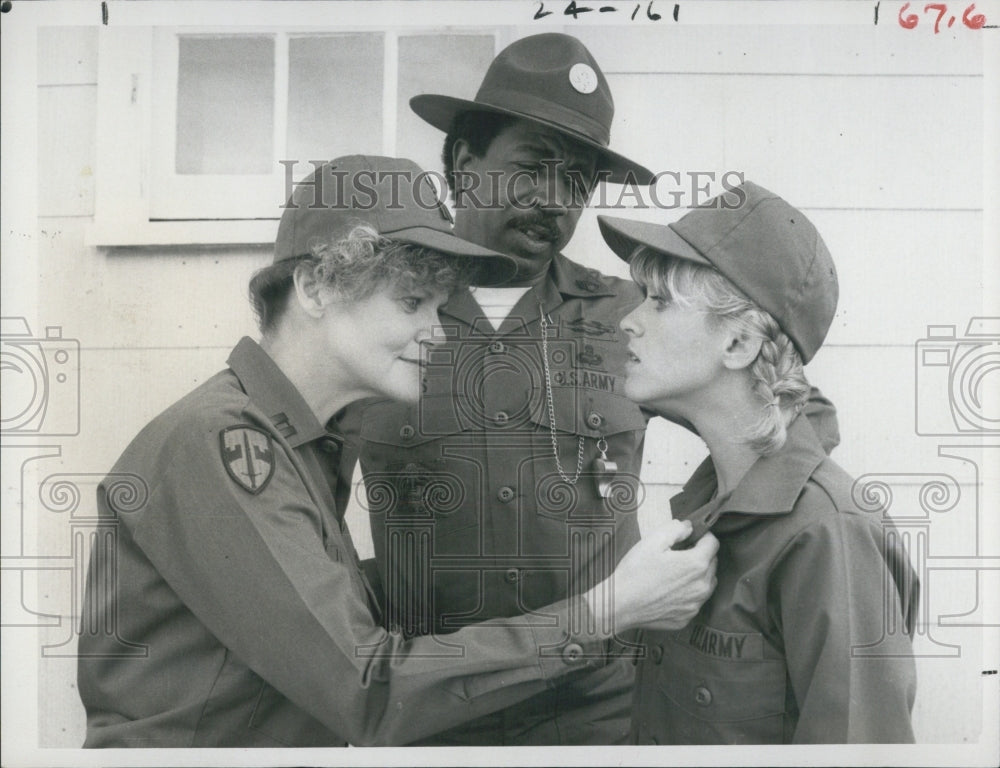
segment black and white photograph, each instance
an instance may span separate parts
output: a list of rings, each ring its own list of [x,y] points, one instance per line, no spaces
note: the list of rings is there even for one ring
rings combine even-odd
[[[2,542],[2,766],[723,765],[996,766],[1000,752],[1000,3],[833,0],[486,0],[5,0],[0,6]]]

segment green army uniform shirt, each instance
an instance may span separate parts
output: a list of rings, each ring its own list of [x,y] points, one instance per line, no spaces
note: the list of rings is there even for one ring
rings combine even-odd
[[[168,747],[331,746],[405,743],[543,691],[556,676],[594,664],[587,647],[571,641],[567,627],[591,622],[583,601],[550,606],[533,618],[473,627],[443,642],[432,636],[407,642],[376,624],[370,590],[333,494],[340,437],[323,428],[293,385],[257,343],[245,338],[233,349],[228,370],[220,372],[152,421],[134,440],[97,491],[101,523],[89,570],[78,664],[79,691],[87,712],[87,747]]]
[[[913,742],[910,716],[915,696],[915,668],[911,645],[919,584],[893,525],[879,513],[860,511],[852,499],[853,480],[825,454],[807,420],[800,416],[790,424],[786,443],[776,454],[757,459],[730,495],[712,500],[718,482],[709,456],[671,503],[675,518],[706,522],[719,540],[717,589],[685,629],[674,632],[643,632],[633,712],[632,741],[642,744],[840,743]]]

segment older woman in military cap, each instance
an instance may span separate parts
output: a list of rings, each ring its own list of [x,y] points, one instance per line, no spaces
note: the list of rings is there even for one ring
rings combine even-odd
[[[610,625],[631,626],[658,619],[680,626],[692,616],[713,586],[704,573],[715,546],[688,554],[668,551],[688,528],[674,523],[626,555],[614,582],[598,586],[615,598],[613,611],[591,593],[547,607],[534,615],[476,626],[441,641],[433,635],[410,641],[380,626],[380,607],[359,562],[335,492],[342,441],[336,414],[357,398],[376,396],[415,401],[420,390],[425,346],[433,342],[438,307],[458,284],[504,280],[514,271],[509,259],[454,237],[448,212],[422,187],[424,173],[410,161],[351,155],[326,164],[297,189],[280,222],[274,263],[253,277],[250,293],[263,330],[260,344],[245,337],[232,351],[227,366],[148,424],[126,450],[97,492],[102,525],[117,535],[93,550],[79,648],[79,691],[87,712],[87,747],[269,747],[404,743],[539,693],[558,675],[604,662],[603,643]],[[676,573],[668,586],[650,578],[666,568]]]

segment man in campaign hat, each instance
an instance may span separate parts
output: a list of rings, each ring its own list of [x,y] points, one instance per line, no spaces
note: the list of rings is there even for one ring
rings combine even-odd
[[[640,535],[635,515],[641,492],[638,481],[646,416],[620,392],[626,344],[617,324],[642,298],[632,282],[609,277],[570,261],[562,253],[597,182],[650,184],[653,173],[610,148],[614,106],[608,81],[581,41],[564,34],[538,34],[514,42],[494,59],[474,100],[429,94],[414,96],[410,106],[423,119],[446,133],[442,160],[455,203],[455,234],[513,258],[518,273],[501,287],[460,292],[441,309],[444,342],[431,353],[419,405],[376,402],[362,416],[360,456],[369,496],[373,540],[388,601],[388,620],[407,634],[449,633],[475,622],[536,610],[553,600],[583,591],[607,576]],[[614,744],[626,739],[634,665],[623,657],[618,662],[579,675],[519,705],[441,735],[427,744]]]
[[[611,149],[614,102],[602,69],[581,41],[564,34],[544,33],[517,40],[495,57],[473,100],[435,94],[416,95],[409,103],[418,116],[446,133],[441,160],[455,204],[455,233],[513,258],[518,273],[504,285],[457,293],[441,310],[444,339],[429,361],[419,405],[375,403],[364,412],[359,452],[369,494],[371,525],[380,574],[387,591],[388,620],[407,634],[450,633],[470,623],[536,609],[555,598],[583,591],[607,574],[639,536],[636,511],[643,497],[639,477],[647,415],[622,394],[626,340],[618,324],[643,298],[634,284],[585,268],[561,255],[596,184],[604,182],[646,186],[655,180],[651,170]],[[627,738],[634,666],[625,660],[582,674],[522,704],[447,732],[427,744],[614,744]],[[832,409],[818,398],[814,411],[827,414],[826,446],[837,444]],[[638,649],[619,635],[613,644],[626,655]]]

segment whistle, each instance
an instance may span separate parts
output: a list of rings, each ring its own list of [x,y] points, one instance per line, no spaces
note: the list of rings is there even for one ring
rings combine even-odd
[[[616,462],[608,459],[606,452],[607,444],[603,437],[598,442],[597,446],[600,453],[600,457],[594,459],[592,466],[592,473],[595,478],[598,495],[602,498],[607,498],[610,496],[612,484],[619,467]]]

